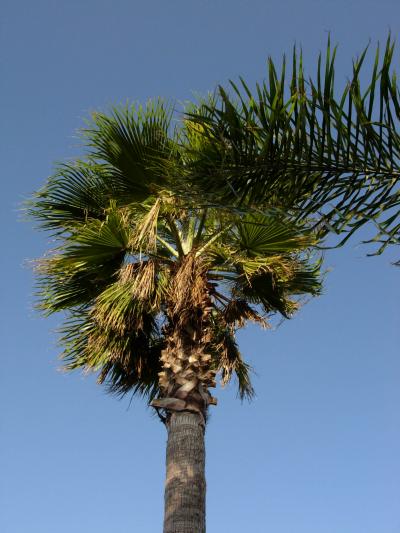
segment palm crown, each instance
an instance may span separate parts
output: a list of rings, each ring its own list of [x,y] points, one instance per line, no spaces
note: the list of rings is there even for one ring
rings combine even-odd
[[[156,407],[165,407],[172,401],[194,409],[215,402],[208,392],[208,387],[213,386],[216,373],[220,373],[224,384],[236,373],[241,397],[252,394],[248,365],[243,361],[235,340],[235,331],[249,320],[267,325],[267,316],[276,311],[288,317],[298,308],[298,295],[320,293],[319,263],[311,261],[307,251],[316,241],[305,225],[297,226],[277,212],[244,211],[210,204],[198,205],[185,176],[188,165],[192,164],[196,146],[202,141],[197,126],[187,120],[181,132],[171,132],[171,112],[161,101],[144,109],[131,107],[115,110],[111,117],[97,113],[83,135],[90,154],[86,160],[60,166],[31,204],[31,212],[45,228],[54,232],[58,245],[53,253],[38,262],[40,307],[46,312],[68,311],[62,331],[63,357],[67,369],[81,368],[98,372],[100,382],[116,393],[134,392],[148,395]]]

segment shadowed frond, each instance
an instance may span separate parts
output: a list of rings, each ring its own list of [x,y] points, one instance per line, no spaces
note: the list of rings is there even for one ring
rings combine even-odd
[[[61,343],[65,348],[61,357],[65,363],[65,370],[72,370],[80,368],[87,372],[99,372],[98,379],[99,383],[106,383],[109,391],[118,394],[123,394],[129,391],[152,397],[156,394],[158,386],[157,374],[160,368],[159,358],[163,340],[160,336],[157,325],[153,317],[149,314],[144,315],[140,331],[133,329],[121,333],[111,328],[105,328],[98,322],[89,309],[81,309],[79,313],[72,314],[62,329]]]
[[[237,299],[230,299],[223,310],[223,319],[227,325],[230,325],[236,328],[240,328],[244,326],[248,320],[257,323],[258,323],[265,328],[269,327],[267,320],[248,304],[245,300]]]
[[[310,265],[304,261],[292,259],[293,260],[286,259],[288,268],[271,268],[270,270],[262,269],[253,273],[252,275],[242,275],[237,277],[232,291],[237,297],[245,299],[254,304],[262,305],[265,313],[277,312],[288,318],[299,308],[298,301],[292,297],[296,295],[308,294],[314,296],[320,295],[321,289],[321,284],[319,266],[319,262],[314,265]]]
[[[252,214],[234,223],[230,230],[221,236],[221,241],[208,250],[210,269],[215,271],[216,278],[227,283],[224,293],[232,295],[232,300],[246,301],[263,307],[264,313],[279,312],[287,318],[298,308],[298,303],[291,297],[302,294],[318,295],[321,289],[320,272],[320,261],[311,262],[308,251],[317,244],[315,235],[306,228],[297,226],[287,220],[269,217],[259,214]]]
[[[238,347],[235,337],[234,330],[230,327],[224,327],[222,323],[214,322],[213,340],[210,347],[211,350],[214,354],[216,371],[220,372],[222,385],[225,385],[231,381],[233,375],[237,377],[238,392],[240,399],[251,399],[254,395],[254,390],[251,383],[250,373],[251,369],[249,365],[244,361]]]
[[[92,301],[113,281],[115,274],[121,266],[123,260],[123,256],[117,256],[110,260],[99,265],[93,264],[84,269],[76,269],[64,267],[62,259],[56,257],[48,259],[42,259],[36,262],[36,270],[38,275],[37,290],[38,303],[37,307],[46,315],[66,309],[69,309],[88,304]]]

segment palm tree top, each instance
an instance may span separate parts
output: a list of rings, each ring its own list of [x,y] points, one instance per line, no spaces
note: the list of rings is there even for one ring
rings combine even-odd
[[[208,331],[203,340],[214,372],[219,372],[224,384],[236,373],[240,396],[251,396],[252,392],[248,366],[242,358],[235,339],[236,330],[250,320],[268,327],[268,316],[277,312],[288,317],[298,308],[300,295],[320,293],[319,262],[312,260],[309,251],[316,242],[315,235],[304,225],[295,224],[281,214],[259,210],[244,211],[238,208],[207,203],[198,205],[198,195],[191,193],[191,183],[187,181],[187,170],[194,156],[171,127],[172,111],[160,101],[143,108],[131,106],[113,110],[113,115],[94,114],[92,124],[82,133],[89,152],[87,159],[61,165],[31,202],[30,211],[43,227],[52,232],[57,244],[50,254],[37,262],[39,306],[45,314],[65,310],[67,316],[62,332],[63,358],[67,369],[81,368],[98,372],[100,382],[106,382],[110,390],[117,393],[136,392],[154,397],[158,394],[163,350],[172,325],[185,322],[184,328],[190,329],[190,317],[203,307],[209,310]],[[187,121],[185,134],[193,147],[201,141],[199,132]],[[196,301],[196,285],[200,292]]]
[[[115,108],[110,115],[96,112],[82,134],[86,152],[84,159],[60,165],[30,203],[30,214],[55,237],[56,249],[37,263],[39,306],[46,314],[64,310],[67,315],[62,332],[63,358],[68,369],[81,368],[98,372],[100,382],[106,382],[110,390],[121,394],[129,391],[158,396],[166,362],[163,352],[178,325],[190,337],[190,330],[201,327],[201,321],[190,324],[190,318],[207,312],[203,345],[213,371],[220,373],[225,383],[236,373],[241,396],[253,394],[248,370],[235,341],[235,331],[250,319],[266,326],[271,313],[292,316],[302,296],[320,293],[319,262],[311,255],[328,233],[342,234],[342,244],[367,221],[374,221],[378,228],[379,253],[390,243],[398,243],[399,168],[400,138],[396,130],[400,114],[399,89],[391,67],[394,45],[390,35],[381,60],[378,48],[367,90],[361,91],[360,76],[367,50],[353,64],[353,76],[338,99],[334,92],[335,54],[328,43],[324,66],[319,58],[316,81],[305,78],[302,55],[293,50],[291,82],[287,83],[285,61],[280,73],[270,59],[268,79],[252,93],[243,79],[240,87],[231,81],[230,92],[220,86],[214,95],[187,109],[182,121],[175,122],[174,108],[159,99],[144,106],[127,105]]]

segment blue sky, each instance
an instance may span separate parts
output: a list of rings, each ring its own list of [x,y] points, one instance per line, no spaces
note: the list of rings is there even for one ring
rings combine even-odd
[[[276,60],[296,42],[303,46],[307,72],[314,71],[318,51],[324,49],[328,31],[339,45],[338,83],[344,83],[351,70],[351,60],[367,43],[385,39],[389,28],[397,38],[400,27],[400,6],[396,0],[298,1],[176,0],[139,2],[132,0],[2,1],[0,35],[3,199],[2,218],[2,360],[0,380],[1,423],[0,530],[4,533],[153,533],[162,529],[165,430],[142,401],[118,401],[104,394],[91,377],[58,373],[55,329],[61,317],[39,318],[33,311],[33,279],[25,260],[41,255],[49,244],[45,236],[33,231],[32,225],[18,221],[19,203],[42,184],[56,161],[81,155],[75,133],[92,109],[105,110],[114,103],[160,96],[182,102],[241,75],[251,84],[265,76],[265,59],[271,54]],[[400,363],[397,346],[399,342],[399,270],[390,264],[400,256],[397,248],[378,258],[365,258],[366,248],[356,245],[365,232],[343,249],[326,253],[324,264],[332,269],[326,279],[324,295],[308,303],[294,319],[267,333],[251,327],[241,332],[241,347],[257,371],[254,381],[258,397],[250,404],[238,402],[233,387],[218,391],[219,405],[212,412],[207,434],[208,533],[399,533],[400,527],[398,501],[400,490]]]

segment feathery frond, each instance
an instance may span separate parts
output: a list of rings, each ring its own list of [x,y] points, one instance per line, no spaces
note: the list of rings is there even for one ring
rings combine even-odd
[[[382,56],[377,48],[371,76],[366,88],[361,88],[362,71],[366,64],[367,48],[353,63],[353,74],[341,94],[337,95],[335,83],[335,66],[336,48],[332,50],[329,40],[324,60],[319,56],[316,78],[305,76],[302,54],[293,49],[291,78],[286,82],[286,64],[284,59],[280,72],[271,59],[268,60],[268,78],[252,91],[242,78],[238,84],[231,82],[229,90],[220,86],[215,94],[199,103],[198,107],[187,112],[187,122],[195,124],[188,129],[197,133],[191,147],[191,171],[188,175],[201,198],[220,196],[220,202],[244,206],[272,206],[300,221],[314,217],[319,238],[331,233],[342,234],[340,244],[344,242],[366,222],[373,221],[377,224],[379,232],[374,241],[381,243],[378,254],[390,243],[399,243],[398,208],[400,201],[399,179],[400,175],[400,137],[399,133],[400,95],[396,76],[392,68],[395,41],[389,36]],[[389,218],[382,219],[383,212],[390,212]],[[199,131],[204,139],[199,145]]]

